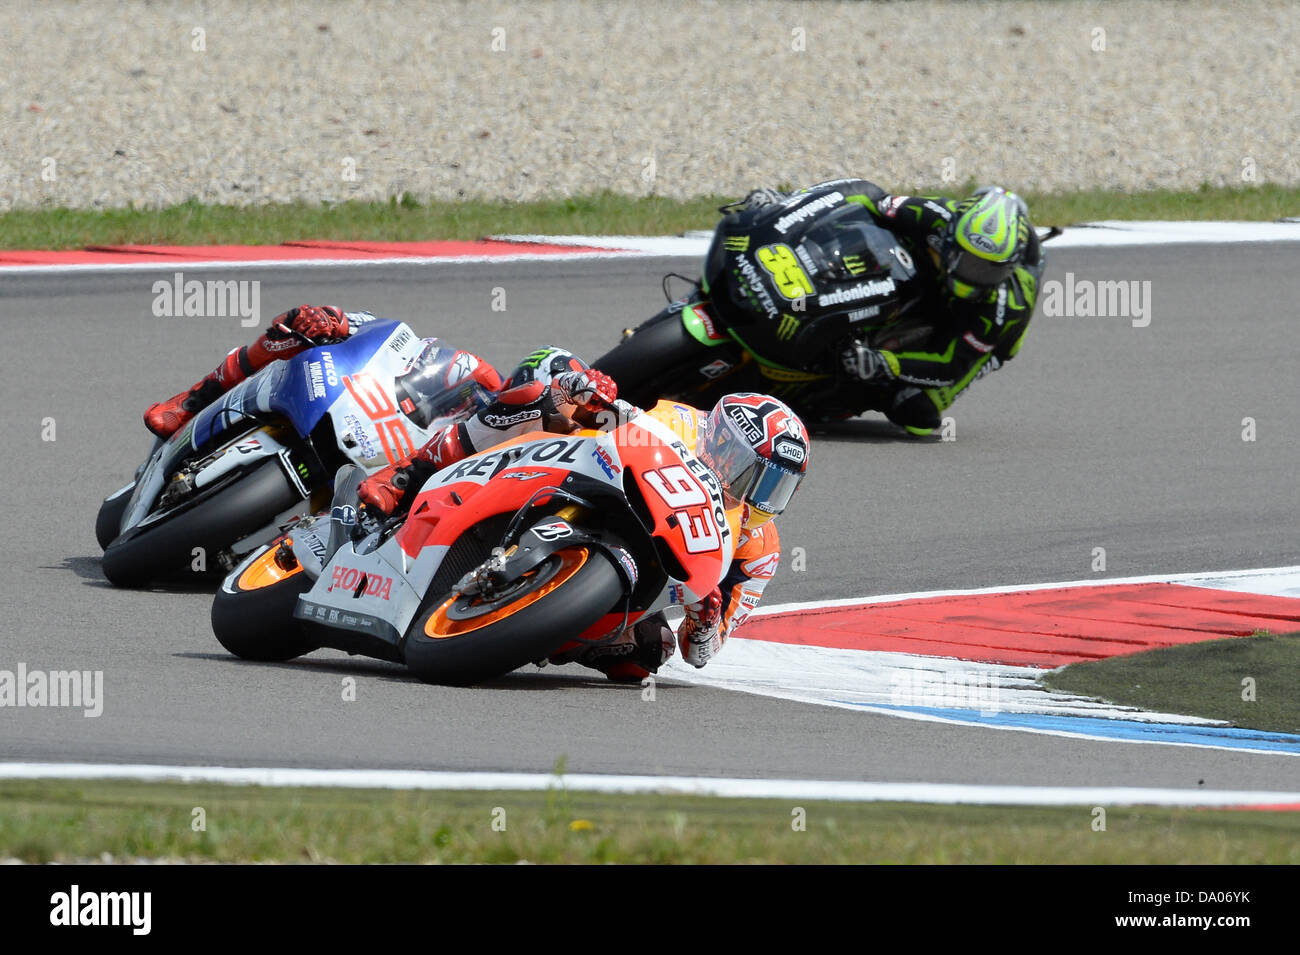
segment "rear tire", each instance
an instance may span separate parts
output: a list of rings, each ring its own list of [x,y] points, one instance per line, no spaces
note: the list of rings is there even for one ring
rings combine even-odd
[[[604,553],[588,546],[558,550],[539,568],[538,583],[512,595],[512,601],[493,608],[493,615],[508,611],[489,623],[460,633],[431,637],[426,628],[448,625],[446,607],[467,600],[458,594],[440,596],[418,614],[407,635],[404,660],[412,673],[426,682],[453,685],[470,685],[511,671],[523,665],[548,656],[565,643],[585,631],[620,602],[625,592],[621,576]],[[561,565],[547,578],[540,570],[556,559]],[[564,579],[538,597],[533,595],[566,572]],[[565,566],[585,552],[582,562],[574,571]],[[508,612],[509,606],[521,605],[517,611]],[[471,625],[463,617],[460,624]]]
[[[710,352],[726,352],[726,347],[710,348],[701,344],[683,326],[680,311],[665,310],[642,325],[605,355],[593,362],[593,367],[610,376],[618,385],[620,397],[640,407],[650,407],[661,398],[687,395],[700,388],[698,366],[707,363]]]
[[[300,568],[295,573],[269,585],[247,589],[239,584],[248,574],[230,577],[217,592],[211,611],[211,624],[218,641],[232,654],[243,659],[264,662],[283,662],[318,649],[319,644],[308,636],[302,623],[293,617],[298,597],[311,588],[312,581]],[[272,560],[273,548],[258,560]]]
[[[109,582],[121,587],[138,587],[186,568],[193,561],[193,548],[203,548],[209,558],[245,536],[266,526],[279,514],[303,500],[274,459],[266,462],[229,484],[214,489],[210,495],[182,505],[172,514],[151,525],[128,531],[105,548],[102,569]]]

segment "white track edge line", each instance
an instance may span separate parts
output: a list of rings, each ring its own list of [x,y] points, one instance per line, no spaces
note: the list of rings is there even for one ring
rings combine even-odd
[[[1091,805],[1238,806],[1300,803],[1300,792],[1248,790],[1240,791],[1134,787],[1049,787],[971,784],[580,774],[563,775],[508,772],[448,772],[413,770],[349,770],[59,763],[0,763],[0,779],[122,780],[192,782],[271,786],[406,789],[544,791],[555,788],[591,792],[702,795],[738,798],[807,799],[1018,805]]]
[[[690,685],[779,699],[792,702],[902,719],[984,730],[1029,733],[1071,740],[1103,743],[1187,747],[1233,753],[1249,756],[1269,756],[1295,759],[1299,754],[1294,751],[1259,747],[1237,746],[1203,741],[1121,737],[1089,732],[1085,729],[1054,729],[1032,726],[994,723],[978,720],[920,712],[904,708],[851,703],[837,700],[811,698],[798,692],[721,683],[691,683]],[[1226,726],[1222,721],[1210,724],[1188,724],[1188,729],[1203,726],[1211,729]],[[1117,718],[1097,716],[1083,718],[1111,719],[1115,722],[1134,722]]]

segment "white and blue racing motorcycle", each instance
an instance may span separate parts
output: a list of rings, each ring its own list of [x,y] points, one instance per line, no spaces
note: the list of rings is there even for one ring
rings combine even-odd
[[[349,462],[371,472],[411,454],[447,424],[464,419],[490,402],[493,394],[475,379],[466,353],[426,341],[401,322],[373,319],[345,340],[318,345],[287,360],[275,361],[229,391],[166,441],[159,439],[133,481],[104,500],[96,524],[106,578],[117,586],[139,586],[186,571],[229,571],[245,554],[279,536],[283,529],[329,504],[335,472]]]

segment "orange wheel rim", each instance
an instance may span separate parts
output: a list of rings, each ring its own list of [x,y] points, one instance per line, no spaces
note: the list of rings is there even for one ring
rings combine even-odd
[[[449,617],[446,612],[461,595],[455,592],[431,614],[425,624],[424,633],[434,639],[444,639],[462,635],[485,627],[510,615],[517,613],[559,587],[574,575],[589,559],[589,551],[586,547],[557,552],[562,562],[554,576],[544,584],[501,607],[468,620],[456,620]]]
[[[302,565],[298,564],[291,570],[286,570],[277,563],[275,559],[279,544],[269,548],[244,570],[238,579],[237,586],[240,590],[249,591],[261,589],[272,586],[303,571]]]

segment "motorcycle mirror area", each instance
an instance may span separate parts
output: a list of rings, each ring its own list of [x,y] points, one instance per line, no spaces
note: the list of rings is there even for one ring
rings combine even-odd
[[[360,510],[358,506],[358,489],[368,474],[363,468],[350,464],[344,464],[336,473],[334,482],[335,488],[329,513],[330,531],[328,554],[332,556],[345,543],[354,539],[362,528]]]

